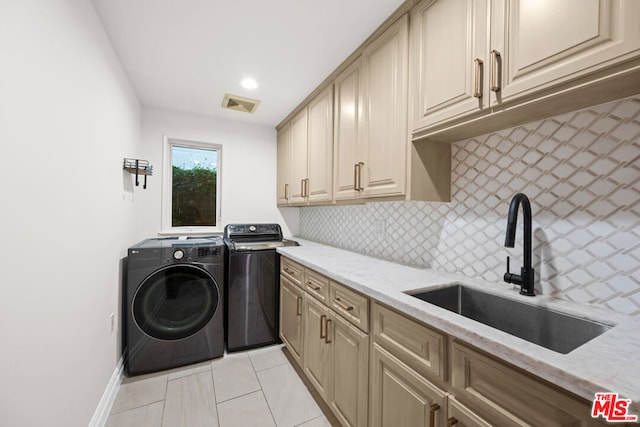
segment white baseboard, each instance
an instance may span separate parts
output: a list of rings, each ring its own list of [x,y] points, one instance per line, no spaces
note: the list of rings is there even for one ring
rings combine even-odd
[[[90,422],[88,427],[104,427],[106,423],[124,376],[124,362],[122,357],[117,364],[106,388]]]

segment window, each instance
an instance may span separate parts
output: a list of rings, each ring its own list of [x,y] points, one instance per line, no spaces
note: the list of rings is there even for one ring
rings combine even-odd
[[[164,155],[163,198],[163,232],[175,233],[219,231],[220,205],[220,171],[221,145],[202,142],[198,142],[173,139],[165,137]]]

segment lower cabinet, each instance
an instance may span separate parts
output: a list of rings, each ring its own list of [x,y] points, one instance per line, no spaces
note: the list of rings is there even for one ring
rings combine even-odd
[[[281,283],[280,336],[293,357],[302,369],[306,377],[327,404],[343,427],[368,427],[369,377],[369,349],[370,343],[368,333],[369,299],[334,282],[329,283],[329,279],[288,259],[283,258],[280,277]]]
[[[305,356],[303,369],[308,378],[344,426],[367,426],[369,337],[311,296],[307,295],[305,302]]]
[[[592,426],[601,425],[599,420],[592,419],[590,415],[591,405],[549,384],[532,377],[525,373],[471,348],[455,340],[451,347],[452,392],[458,399],[462,400],[477,413],[495,425],[506,426],[530,426],[563,427]]]
[[[443,426],[446,418],[447,393],[440,389],[410,368],[389,352],[374,342],[372,349],[371,366],[371,391],[370,414],[371,426],[376,427],[410,426],[423,427]]]
[[[427,427],[447,426],[466,427],[489,427],[493,425],[460,403],[452,396],[413,370],[375,342],[372,347],[371,378],[370,425],[374,427],[387,427],[404,426]]]
[[[304,345],[306,357],[303,362],[303,369],[308,378],[323,398],[328,401],[330,394],[330,383],[331,379],[330,370],[332,369],[330,356],[331,346],[331,342],[327,334],[329,310],[324,306],[311,297],[307,295],[304,304],[305,325],[304,338]]]
[[[367,426],[367,417],[369,385],[369,336],[356,328],[330,310],[331,327],[328,332],[332,346],[332,359],[333,369],[331,370],[332,380],[331,396],[328,400],[329,405],[342,424],[346,426]]]
[[[304,292],[290,281],[287,277],[281,274],[280,279],[281,286],[280,293],[280,337],[288,348],[293,358],[300,364],[302,364],[303,358],[303,302]]]
[[[349,427],[472,427],[507,426],[584,427],[605,424],[590,417],[590,403],[503,361],[448,336],[444,333],[331,280],[290,260],[282,263],[281,290],[280,336],[310,382],[327,404],[342,426]]]

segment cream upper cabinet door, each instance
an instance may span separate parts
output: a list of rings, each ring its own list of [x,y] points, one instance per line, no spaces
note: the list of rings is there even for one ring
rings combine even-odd
[[[393,427],[402,426],[423,427],[444,426],[446,422],[447,406],[447,394],[415,372],[391,354],[375,343],[372,347],[371,367],[370,418],[370,425],[374,427]],[[433,412],[434,424],[432,424],[430,419]]]
[[[361,61],[359,57],[337,77],[334,83],[335,87],[334,108],[334,168],[333,195],[335,200],[346,199],[352,199],[358,196],[357,183],[358,139],[358,125],[361,112]]]
[[[332,349],[333,364],[332,377],[332,390],[329,404],[343,426],[354,427],[366,427],[368,413],[368,373],[369,339],[368,335],[359,330],[331,311],[329,333]]]
[[[303,366],[303,370],[313,385],[324,399],[328,400],[330,395],[331,365],[330,352],[331,354],[330,340],[327,336],[327,321],[329,313],[328,309],[312,297],[305,298],[304,307],[305,323],[304,340],[305,344],[304,351],[305,354]]]
[[[305,203],[307,171],[307,160],[308,156],[307,145],[307,117],[308,119],[307,109],[305,108],[294,117],[291,121],[291,192],[289,198],[290,203]]]
[[[408,86],[408,15],[405,15],[362,51],[363,114],[360,121],[360,135],[363,152],[359,157],[362,163],[361,168],[360,186],[364,196],[387,196],[404,194],[406,185],[406,159],[409,136],[407,130]]]
[[[461,0],[457,1],[435,0],[425,0],[411,11],[411,70],[413,113],[413,128],[418,129],[429,126],[464,115],[486,109],[489,105],[488,82],[483,76],[486,72],[489,40],[488,15],[488,0]]]
[[[289,203],[291,171],[291,154],[290,123],[286,123],[278,132],[277,137],[277,205],[285,205]]]
[[[308,145],[308,113],[306,107],[291,120],[291,185],[289,202],[294,203],[304,203],[306,200],[305,196],[306,190],[307,168],[308,153],[307,149]]]
[[[280,277],[281,284],[280,301],[280,336],[294,358],[302,367],[303,351],[303,291],[293,284],[290,280],[283,276]]]
[[[638,55],[640,48],[640,3],[636,0],[493,0],[492,4],[491,33],[492,65],[495,71],[492,84],[497,91],[492,94],[497,102],[506,102],[559,83],[582,76]]]
[[[309,202],[328,201],[332,200],[333,160],[333,86],[330,85],[308,105],[308,164],[306,196]]]

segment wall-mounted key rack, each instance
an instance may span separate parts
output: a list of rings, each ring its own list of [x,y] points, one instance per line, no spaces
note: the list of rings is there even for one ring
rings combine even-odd
[[[135,174],[135,185],[139,187],[139,175],[143,175],[144,177],[143,189],[146,189],[147,185],[147,176],[152,176],[153,168],[147,160],[124,158],[123,165],[124,170],[130,173]]]

